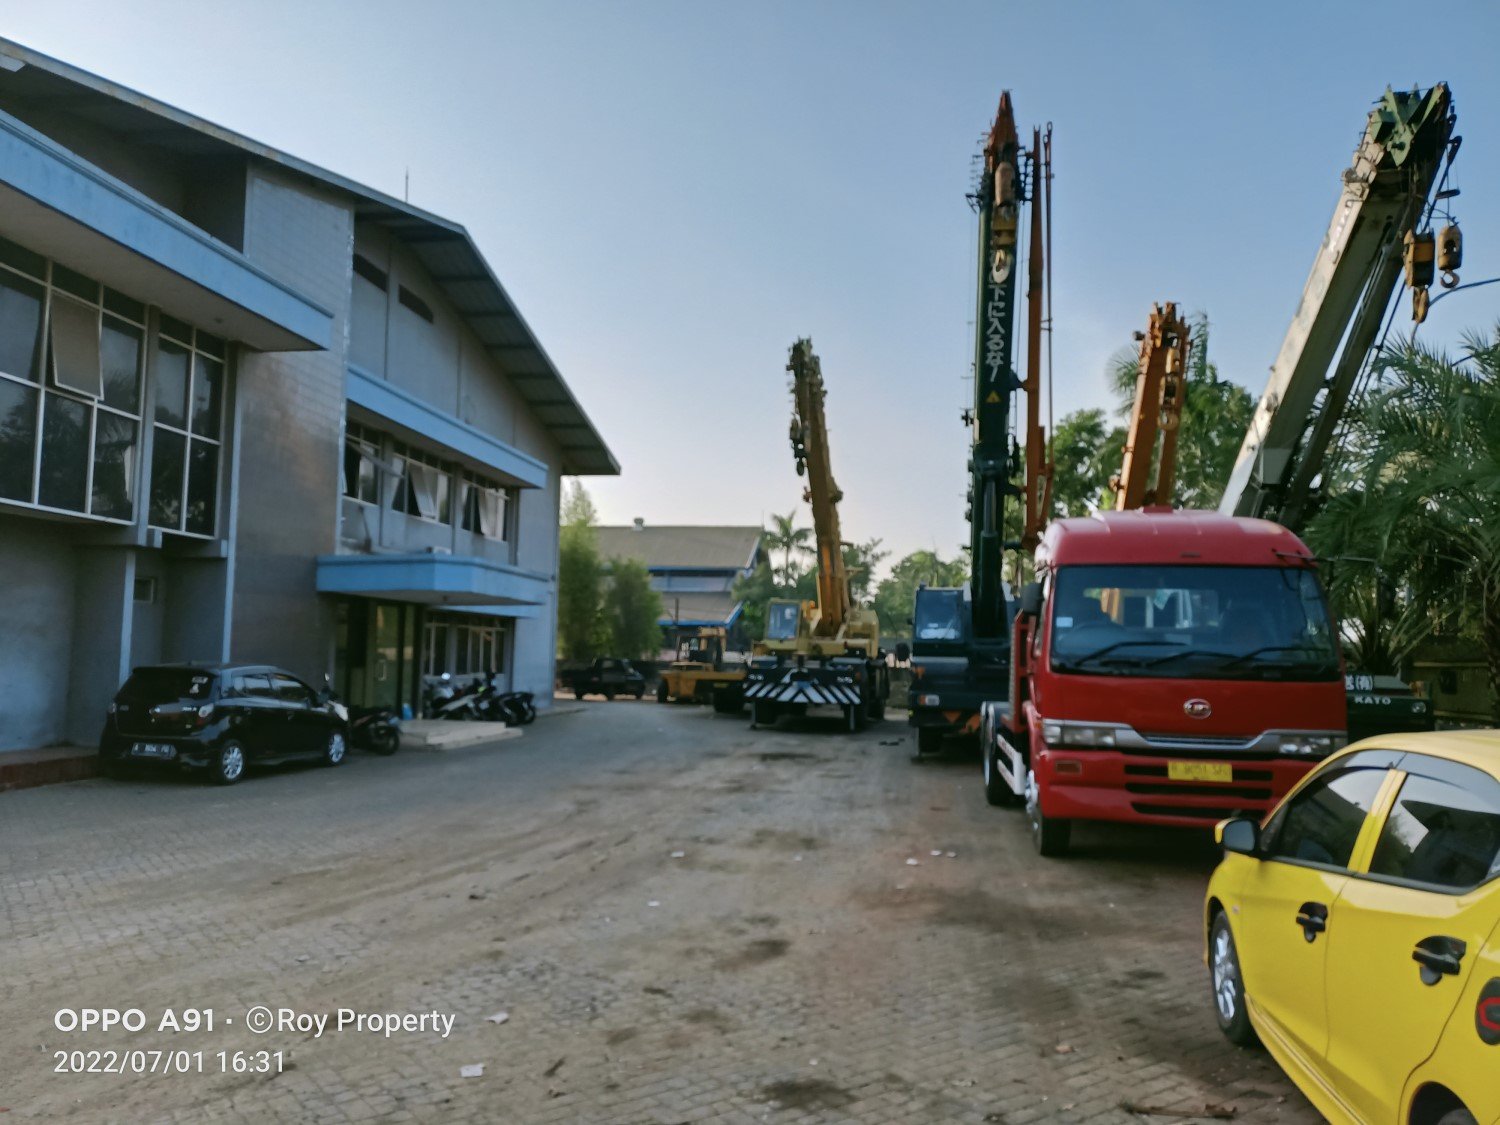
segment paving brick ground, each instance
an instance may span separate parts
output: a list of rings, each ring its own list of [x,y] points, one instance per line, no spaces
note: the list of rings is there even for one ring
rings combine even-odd
[[[285,769],[222,791],[186,779],[96,780],[0,795],[0,1101],[5,1120],[413,1122],[1185,1122],[1206,1104],[1232,1105],[1243,1123],[1318,1121],[1266,1055],[1231,1048],[1212,1025],[1198,932],[1199,898],[1214,855],[1195,837],[1156,832],[1082,831],[1078,857],[1044,864],[1034,859],[1019,815],[987,807],[969,762],[912,763],[910,736],[899,720],[856,736],[813,730],[749,732],[745,723],[689,707],[592,703],[495,748],[379,759],[359,755],[338,770]],[[305,1011],[438,1012],[455,1016],[453,1034],[249,1033],[244,1012],[256,1003]],[[55,1074],[56,1051],[201,1050],[203,1074]],[[144,1032],[62,1033],[52,1026],[56,1009],[140,1007],[154,1023]],[[219,1051],[283,1051],[281,1073],[220,1073]],[[157,1032],[154,1024],[164,1007],[215,1009],[214,1032]],[[1186,1117],[1139,1117],[1121,1102],[1176,1109]],[[460,1078],[465,1064],[484,1064],[482,1077]]]

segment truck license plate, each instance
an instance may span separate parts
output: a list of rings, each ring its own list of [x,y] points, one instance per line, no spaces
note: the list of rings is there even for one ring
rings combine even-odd
[[[1226,763],[1172,761],[1168,763],[1168,776],[1171,781],[1198,781],[1224,783],[1232,782],[1233,778],[1232,766]]]
[[[175,748],[169,744],[143,743],[135,743],[132,748],[132,756],[137,757],[163,759],[173,759],[176,754]]]

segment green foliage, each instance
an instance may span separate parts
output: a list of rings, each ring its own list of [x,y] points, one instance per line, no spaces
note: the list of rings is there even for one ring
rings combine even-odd
[[[877,567],[891,553],[880,549],[881,539],[875,538],[860,544],[844,544],[842,551],[843,559],[848,577],[851,600],[859,605],[869,601],[874,572]]]
[[[1108,476],[1118,471],[1124,443],[1124,429],[1119,427],[1109,427],[1103,410],[1095,408],[1075,411],[1063,417],[1054,430],[1052,449],[1055,465],[1052,515],[1056,517],[1081,516],[1100,506],[1113,506],[1113,496],[1107,488]]]
[[[782,558],[781,566],[775,569],[774,576],[777,581],[788,585],[795,582],[799,570],[795,560],[813,556],[815,552],[810,545],[813,535],[811,528],[795,526],[796,508],[784,515],[772,514],[772,527],[765,532],[765,546],[774,563],[775,554],[780,551]]]
[[[595,531],[595,515],[592,503],[581,484],[574,480],[565,491],[562,507],[563,520],[559,534],[558,590],[558,653],[564,660],[588,662],[601,653],[608,640],[601,618],[601,594],[605,568],[599,556]]]
[[[608,637],[610,654],[632,660],[648,657],[654,658],[662,646],[662,631],[658,622],[663,614],[662,595],[651,587],[649,572],[645,564],[636,559],[622,558],[613,560],[608,567],[608,583],[603,597],[602,614]]]
[[[739,623],[751,641],[760,641],[764,636],[767,603],[772,597],[780,597],[771,566],[762,560],[749,577],[737,579],[732,586],[731,596],[743,605]]]
[[[1345,559],[1334,567],[1330,583],[1335,606],[1355,641],[1376,657],[1397,661],[1433,630],[1477,639],[1485,649],[1496,719],[1500,721],[1500,341],[1499,327],[1495,337],[1471,336],[1465,341],[1469,355],[1458,360],[1410,340],[1387,351],[1332,478],[1351,487],[1330,497],[1307,529],[1307,539],[1319,556]],[[1379,597],[1382,578],[1392,594]]]
[[[915,596],[918,586],[960,586],[967,583],[969,575],[967,556],[948,561],[942,560],[934,551],[918,550],[893,564],[890,574],[877,586],[872,603],[880,622],[882,633],[898,636],[909,636]]]

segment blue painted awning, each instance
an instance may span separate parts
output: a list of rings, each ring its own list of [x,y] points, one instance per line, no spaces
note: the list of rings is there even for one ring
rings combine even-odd
[[[346,394],[349,402],[410,432],[425,442],[432,442],[500,474],[508,483],[524,487],[542,488],[547,485],[548,467],[545,463],[434,407],[386,381],[351,364],[348,369]]]
[[[0,111],[0,234],[137,300],[159,306],[172,315],[263,351],[322,350],[331,344],[332,315],[253,265],[245,256],[10,115]]]
[[[545,575],[472,557],[419,554],[381,555],[342,554],[318,557],[316,585],[318,592],[418,603],[448,609],[471,609],[503,616],[534,616],[547,604],[553,582]]]

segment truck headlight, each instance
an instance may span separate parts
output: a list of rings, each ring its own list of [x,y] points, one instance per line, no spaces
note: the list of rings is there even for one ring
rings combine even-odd
[[[1115,748],[1118,728],[1108,725],[1052,721],[1043,723],[1043,739],[1050,746],[1062,746],[1084,748]]]
[[[916,702],[918,706],[929,707],[937,707],[940,703],[940,697],[935,694],[924,694],[916,696]]]

